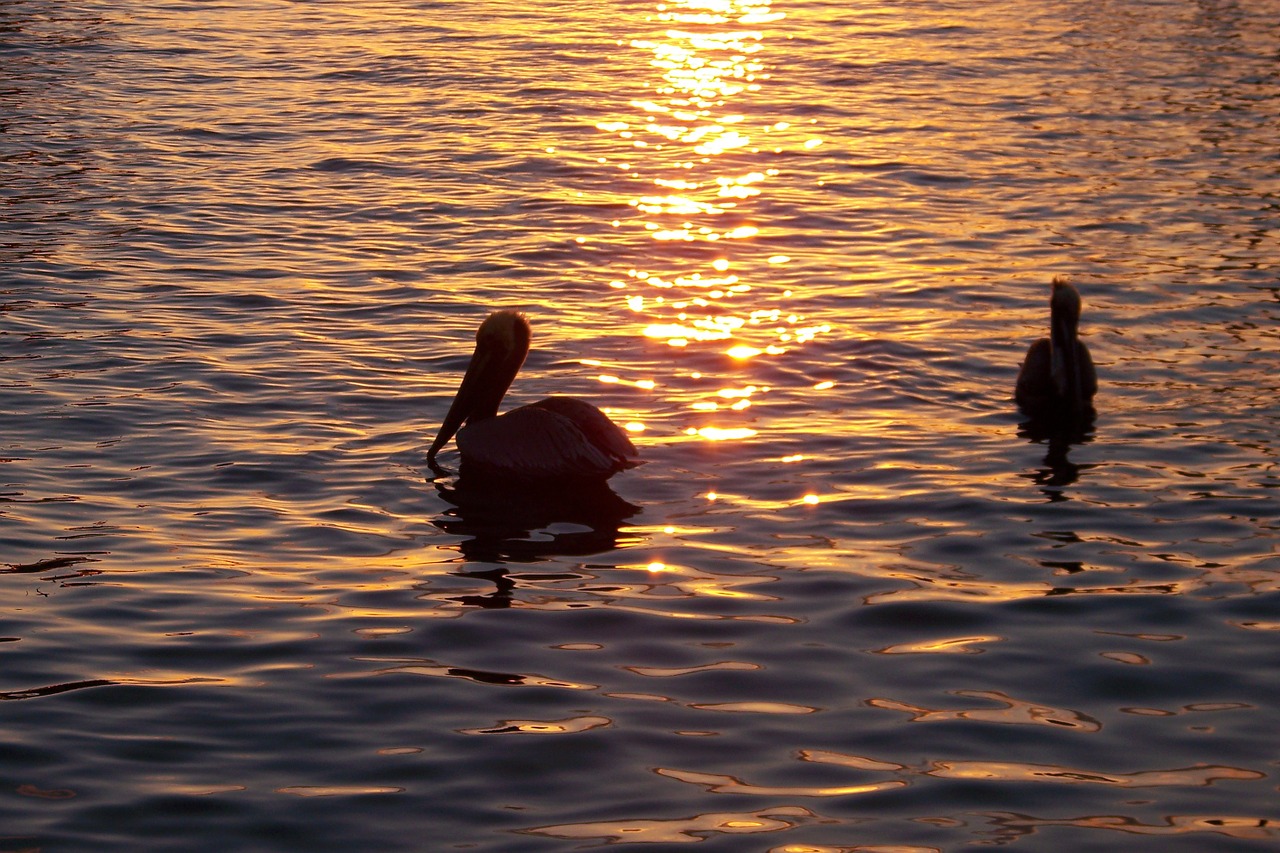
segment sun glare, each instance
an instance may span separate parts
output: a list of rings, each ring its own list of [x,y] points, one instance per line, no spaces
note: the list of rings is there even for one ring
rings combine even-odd
[[[778,152],[808,157],[824,143],[814,121],[779,115],[764,97],[772,76],[771,51],[785,49],[787,35],[778,26],[786,17],[767,0],[670,0],[657,5],[647,19],[654,28],[643,36],[618,44],[646,65],[650,72],[621,104],[620,114],[595,118],[594,128],[617,142],[618,158],[602,157],[601,163],[625,163],[631,195],[625,199],[633,214],[611,222],[626,237],[652,242],[642,266],[611,270],[608,286],[616,291],[644,341],[669,347],[673,365],[695,357],[698,368],[649,379],[627,380],[620,369],[599,375],[599,381],[663,393],[675,410],[718,421],[679,425],[688,437],[718,443],[748,440],[759,432],[752,414],[770,389],[758,379],[767,361],[804,346],[831,330],[828,325],[807,320],[796,302],[801,295],[792,281],[801,266],[772,243],[764,204],[784,176]]]

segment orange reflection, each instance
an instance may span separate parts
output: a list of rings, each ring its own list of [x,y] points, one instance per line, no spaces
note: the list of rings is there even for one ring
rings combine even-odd
[[[819,708],[788,703],[759,701],[750,702],[712,703],[691,703],[687,707],[699,710],[736,713],[774,714],[785,715],[804,715],[817,712]]]
[[[287,794],[306,797],[327,797],[334,796],[345,797],[376,794],[401,793],[405,791],[403,787],[354,785],[352,786],[292,786],[276,789],[277,793]]]
[[[827,500],[835,500],[836,496],[825,496],[812,492],[806,492],[796,496],[777,500],[759,499],[754,499],[744,495],[712,491],[701,495],[705,500],[714,502],[721,501],[738,508],[762,511],[777,511],[799,506],[815,506]]]
[[[967,691],[955,691],[956,695],[986,699],[999,703],[1001,707],[956,710],[946,709],[929,709],[893,700],[877,698],[867,701],[873,707],[910,713],[912,722],[930,722],[956,720],[971,720],[1009,724],[1032,724],[1094,732],[1103,728],[1098,720],[1073,710],[1056,708],[1018,700],[996,691]]]
[[[748,591],[742,588],[772,581],[776,578],[763,578],[756,576],[719,575],[689,566],[677,565],[661,561],[653,561],[642,566],[633,567],[646,572],[645,583],[615,583],[610,586],[610,594],[613,599],[640,598],[702,597],[762,601],[776,601],[776,597],[761,593]]]
[[[551,573],[501,570],[458,575],[483,582],[483,586],[452,587],[424,596],[446,604],[454,614],[471,607],[500,608],[512,607],[550,611],[596,608],[683,620],[725,620],[793,624],[796,618],[774,614],[745,612],[718,613],[707,607],[691,613],[685,605],[690,598],[739,604],[775,602],[779,599],[758,589],[761,585],[777,581],[777,577],[713,571],[671,561],[657,553],[642,562]],[[485,672],[426,660],[408,660],[382,671],[468,679],[482,683],[517,686],[532,685],[591,690],[596,686],[548,678],[534,673]],[[665,537],[682,531],[678,527],[668,525],[633,528],[637,532],[662,531]],[[711,527],[702,532],[715,533]]]
[[[694,666],[680,667],[661,667],[627,666],[622,668],[643,676],[652,677],[673,677],[715,670],[758,670],[763,668],[758,664],[736,661],[723,661],[714,663]]]
[[[817,763],[835,764],[863,770],[895,772],[908,769],[906,765],[895,763],[886,762],[866,757],[846,754],[824,750],[801,750],[800,755],[801,760]]]
[[[753,812],[731,813],[712,813],[667,820],[628,819],[537,827],[520,831],[525,833],[564,839],[603,839],[607,843],[696,843],[706,840],[708,833],[735,834],[773,832],[789,829],[798,825],[801,819],[817,817],[810,810],[796,806],[781,806]]]
[[[909,588],[871,595],[864,599],[867,604],[880,604],[892,601],[1014,601],[1032,598],[1069,595],[1185,595],[1206,584],[1197,580],[1186,580],[1158,583],[1148,583],[1136,578],[1120,585],[1066,587],[1037,582],[1005,583],[960,577],[954,574],[929,575],[917,570],[895,570],[888,573],[892,577],[910,582]]]
[[[506,720],[496,727],[464,729],[458,731],[462,734],[562,734],[577,733],[612,725],[610,718],[598,716],[583,716],[559,720],[542,721],[538,720]]]
[[[1147,665],[1152,662],[1150,658],[1136,653],[1124,652],[1102,652],[1099,656],[1122,663],[1134,665]]]
[[[372,658],[354,658],[359,662],[387,664],[371,673],[375,675],[392,674],[407,674],[462,679],[486,685],[516,687],[521,686],[550,687],[574,690],[596,690],[597,685],[548,678],[542,675],[490,671],[451,666],[424,659],[388,659]]]
[[[789,787],[752,785],[732,776],[662,768],[658,768],[654,771],[659,775],[692,784],[704,786],[711,793],[745,794],[763,796],[800,796],[819,797],[844,796],[875,792],[907,786],[906,781],[892,780],[865,784],[840,786],[795,786]]]
[[[1104,772],[1053,765],[1043,765],[1012,762],[964,761],[934,761],[920,769],[861,756],[822,750],[802,750],[799,757],[804,761],[848,767],[857,770],[899,774],[904,772],[937,778],[1078,784],[1097,784],[1121,787],[1204,787],[1223,780],[1255,780],[1265,778],[1266,774],[1259,771],[1228,766],[1200,764],[1184,768],[1130,772]]]
[[[912,642],[892,645],[875,651],[880,654],[980,654],[985,650],[981,648],[973,648],[974,644],[997,642],[1003,638],[992,635],[982,635],[969,637],[946,638],[935,640]]]
[[[1226,815],[1172,815],[1165,818],[1164,823],[1146,824],[1133,817],[1118,815],[1102,815],[1060,819],[1043,819],[1021,814],[997,813],[992,815],[996,823],[1011,830],[1017,838],[1024,839],[1040,827],[1059,827],[1066,826],[1096,829],[1106,829],[1138,835],[1180,835],[1194,833],[1209,833],[1244,839],[1274,838],[1277,833],[1277,823],[1269,818]]]
[[[719,364],[733,376],[752,371],[754,361],[780,356],[830,330],[826,324],[812,323],[784,304],[793,298],[793,291],[771,284],[776,268],[791,262],[791,257],[766,246],[770,225],[756,211],[782,173],[772,165],[783,149],[800,152],[818,147],[822,140],[775,115],[762,114],[756,102],[771,78],[765,50],[786,14],[775,10],[770,0],[678,0],[655,7],[653,34],[630,41],[629,48],[642,53],[654,75],[644,95],[626,104],[627,113],[595,123],[597,130],[615,137],[628,172],[642,187],[628,202],[637,215],[628,222],[657,244],[644,269],[632,268],[609,283],[640,320],[643,337],[679,349],[698,349],[729,358]],[[732,442],[752,438],[758,429],[742,422],[754,402],[743,397],[726,403],[714,386],[663,378],[663,388],[683,410],[719,413],[717,423],[695,422],[684,430],[687,436],[709,442]]]
[[[1106,773],[1049,765],[1037,765],[1005,762],[939,761],[926,775],[943,778],[1018,781],[1036,781],[1098,784],[1128,787],[1208,786],[1219,780],[1253,780],[1265,778],[1265,774],[1247,769],[1215,765],[1198,765],[1194,767],[1160,771],[1145,771],[1130,773]]]
[[[696,435],[711,441],[720,441],[739,440],[751,437],[757,434],[755,429],[744,427],[732,428],[704,427],[702,428],[689,428],[685,433],[689,435]]]

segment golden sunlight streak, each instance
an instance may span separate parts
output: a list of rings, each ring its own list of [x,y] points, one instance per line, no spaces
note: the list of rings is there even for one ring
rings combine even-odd
[[[662,390],[681,411],[714,416],[718,421],[679,424],[686,436],[709,442],[741,441],[758,434],[754,421],[746,421],[756,400],[726,395],[722,389],[748,386],[763,360],[780,357],[830,331],[830,326],[811,322],[791,306],[797,295],[775,282],[778,268],[793,260],[768,245],[771,225],[756,210],[783,173],[775,166],[778,151],[803,153],[822,144],[810,125],[763,111],[758,95],[771,81],[767,47],[786,45],[785,14],[774,10],[770,0],[675,0],[657,4],[649,18],[653,32],[618,45],[640,52],[653,74],[617,115],[595,120],[594,127],[617,143],[616,156],[600,158],[602,163],[622,164],[635,188],[627,201],[635,215],[609,223],[612,228],[637,228],[654,246],[641,267],[617,271],[609,283],[634,316],[643,339],[694,355],[712,356],[725,375],[702,378],[708,366],[677,376],[657,377],[648,386],[603,373],[599,380]],[[757,397],[770,389],[751,386]]]
[[[757,434],[756,430],[744,427],[734,428],[723,428],[711,427],[695,428],[691,427],[686,430],[686,434],[692,436],[699,436],[711,441],[724,441],[739,440],[751,437]]]

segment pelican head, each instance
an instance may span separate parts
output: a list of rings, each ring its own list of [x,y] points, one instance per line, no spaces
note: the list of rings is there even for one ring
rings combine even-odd
[[[1074,406],[1082,405],[1092,393],[1086,395],[1083,368],[1078,355],[1078,329],[1081,312],[1081,299],[1076,288],[1065,279],[1060,277],[1053,280],[1050,305],[1051,309],[1051,377],[1058,397]]]
[[[1093,410],[1091,401],[1097,390],[1097,375],[1087,346],[1077,338],[1081,311],[1081,298],[1075,287],[1059,276],[1053,280],[1050,304],[1050,337],[1037,339],[1030,346],[1018,375],[1014,398],[1025,413],[1043,421],[1066,423],[1090,417]]]
[[[428,452],[428,464],[433,463],[436,455],[464,423],[482,420],[496,416],[498,407],[521,367],[529,351],[531,336],[529,324],[524,314],[510,309],[491,313],[477,331],[475,350],[455,397],[439,431]]]

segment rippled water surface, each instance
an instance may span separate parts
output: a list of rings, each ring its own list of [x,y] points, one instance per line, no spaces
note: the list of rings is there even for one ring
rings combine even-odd
[[[0,2],[0,754],[0,850],[566,850],[634,844],[777,853],[972,849],[1205,851],[1273,847],[1280,837],[1279,556],[1280,4],[1273,0],[838,3],[819,0],[650,0],[61,3]],[[647,462],[596,491],[479,491],[428,470],[424,453],[451,400],[481,318],[498,306],[526,311],[536,340],[510,404],[564,392],[593,400],[629,429]],[[1009,398],[1022,353],[1047,327],[1048,282],[1068,275],[1084,295],[1083,332],[1101,374],[1095,422],[1075,431],[1025,424]]]

